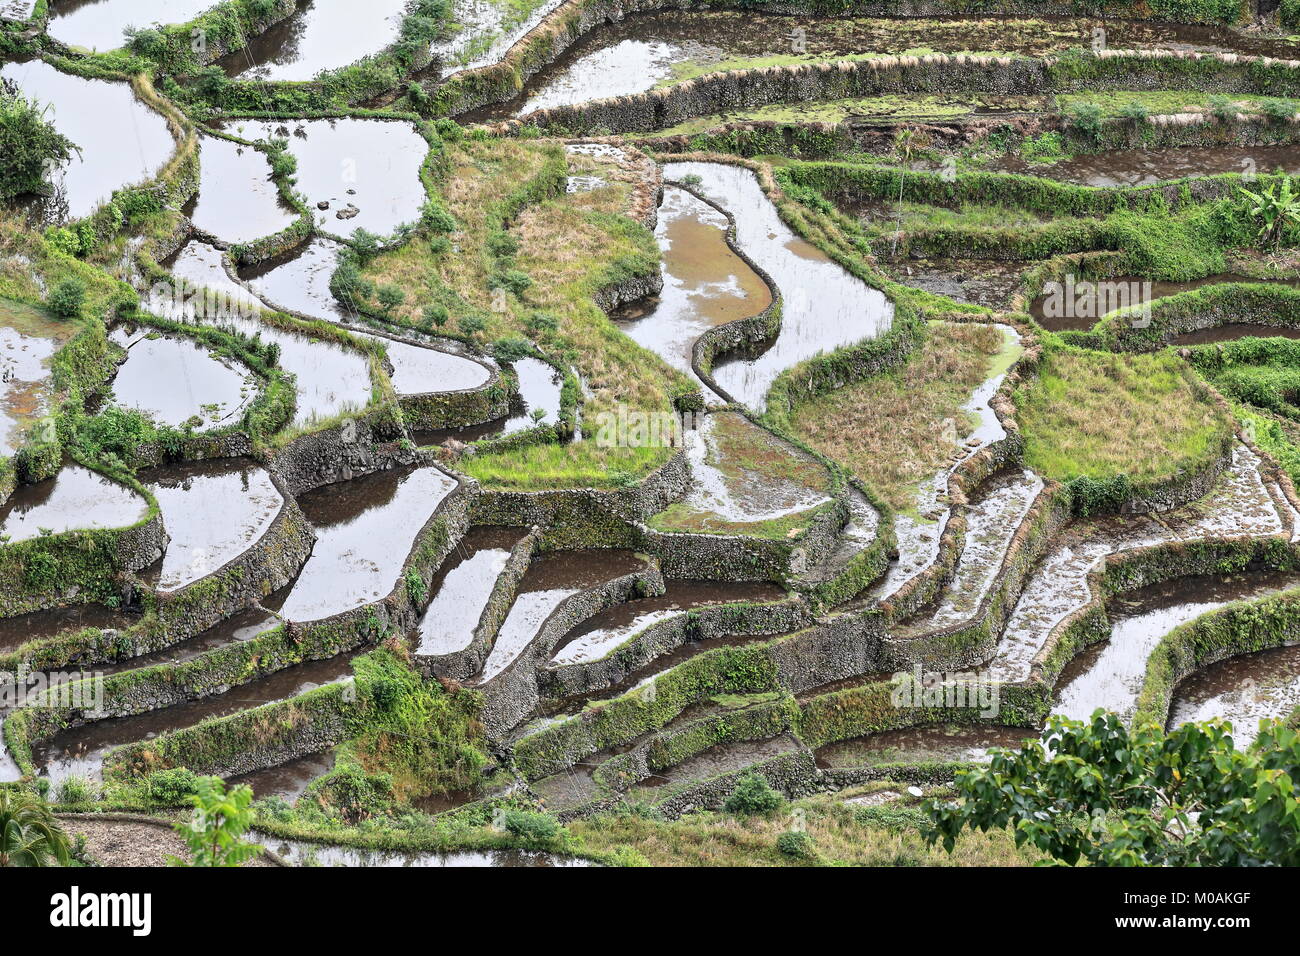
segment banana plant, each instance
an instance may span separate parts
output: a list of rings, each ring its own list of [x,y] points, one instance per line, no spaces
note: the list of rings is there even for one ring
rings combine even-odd
[[[1300,224],[1300,195],[1293,191],[1290,178],[1284,178],[1281,182],[1255,192],[1239,186],[1240,192],[1247,201],[1249,215],[1260,223],[1256,238],[1261,245],[1277,247],[1281,242],[1283,231],[1287,226]]]

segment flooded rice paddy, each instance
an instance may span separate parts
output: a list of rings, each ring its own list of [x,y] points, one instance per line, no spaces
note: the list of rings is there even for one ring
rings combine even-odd
[[[433,596],[419,623],[413,642],[417,654],[431,656],[447,654],[462,650],[469,645],[500,574],[504,570],[511,551],[524,535],[520,529],[504,528],[475,528],[461,540],[431,583],[430,591]]]
[[[845,271],[810,242],[794,235],[782,221],[751,170],[721,163],[666,163],[665,178],[672,181],[699,180],[696,188],[735,217],[738,245],[771,276],[783,295],[782,327],[775,341],[754,358],[722,357],[712,372],[720,388],[734,399],[760,412],[766,407],[766,393],[779,373],[812,355],[883,334],[892,324],[893,306],[883,294]]]
[[[399,468],[324,487],[303,495],[298,502],[318,535],[311,554],[280,611],[287,620],[298,622],[317,621],[384,598],[397,586],[403,567],[417,536],[444,498],[456,487],[456,481],[436,467]]]
[[[939,726],[887,731],[867,737],[853,739],[822,747],[816,753],[818,764],[825,769],[842,769],[874,764],[905,763],[985,762],[992,748],[1019,749],[1023,740],[1038,736],[1034,730],[991,726]]]
[[[634,340],[657,354],[673,367],[693,377],[692,359],[696,340],[707,329],[758,314],[773,301],[766,283],[728,247],[725,237],[728,226],[727,217],[686,190],[669,186],[665,189],[655,233],[662,256],[663,289],[657,297],[630,305],[616,316],[623,331]]]
[[[18,542],[46,534],[97,528],[122,528],[131,526],[142,520],[148,512],[148,502],[132,489],[80,465],[65,463],[64,467],[52,478],[34,484],[20,485],[0,508],[0,542]]]
[[[1259,146],[1255,147],[1198,147],[1110,150],[1092,154],[1082,154],[1050,164],[1030,164],[1012,155],[997,161],[988,168],[993,170],[1049,177],[1082,185],[1097,187],[1136,186],[1187,177],[1197,177],[1228,173],[1267,173],[1282,171],[1293,175],[1300,171],[1300,156],[1293,146]]]
[[[215,136],[204,136],[201,140],[201,178],[198,194],[187,212],[196,228],[229,243],[244,243],[280,232],[296,222],[297,214],[281,196],[271,177],[271,167],[264,154],[253,148]]]
[[[127,28],[145,29],[157,25],[185,23],[214,6],[214,0],[51,0],[49,6],[51,18],[48,31],[52,37],[67,45],[88,50],[111,50],[125,45]]]
[[[196,463],[143,473],[140,477],[160,504],[165,529],[170,537],[156,582],[161,591],[173,591],[216,571],[255,545],[269,529],[286,502],[266,470],[250,461],[235,460]]]
[[[398,38],[403,15],[410,0],[370,0],[362,12],[354,0],[307,0],[294,14],[274,25],[263,34],[251,38],[246,46],[219,61],[219,65],[232,77],[277,81],[309,81],[322,71],[340,68],[382,51]]]
[[[233,361],[217,355],[200,343],[187,338],[160,333],[145,327],[131,328],[119,325],[110,332],[110,340],[126,350],[126,358],[110,383],[113,405],[136,410],[158,423],[200,432],[236,423],[255,396],[257,383],[251,372]]]
[[[425,197],[419,173],[429,145],[410,122],[378,119],[339,118],[335,119],[265,121],[232,120],[220,124],[220,129],[246,140],[286,139],[297,164],[295,187],[304,194],[322,232],[338,236],[350,236],[358,228],[382,236],[390,235],[399,224],[416,222]]]
[[[687,610],[736,602],[768,602],[780,600],[786,593],[777,586],[764,583],[740,583],[722,584],[705,581],[670,581],[665,595],[626,602],[600,613],[566,635],[557,647],[551,663],[561,665],[594,661],[606,656],[634,636],[652,625],[676,616]]]
[[[1186,679],[1176,689],[1169,722],[1172,727],[1187,722],[1224,718],[1232,724],[1234,742],[1238,748],[1245,748],[1257,737],[1260,720],[1286,720],[1300,704],[1300,647],[1292,646],[1232,657],[1210,666]]]
[[[1087,649],[1067,666],[1057,682],[1053,710],[1074,719],[1087,720],[1098,706],[1131,719],[1140,693],[1150,652],[1176,627],[1235,601],[1254,599],[1300,585],[1300,576],[1278,573],[1184,578],[1114,597],[1110,603],[1111,637]],[[1179,692],[1195,683],[1210,685],[1215,681],[1193,678],[1180,686]]]
[[[547,620],[565,600],[583,590],[637,570],[642,564],[632,553],[624,551],[591,550],[571,552],[556,552],[535,557],[519,586],[519,591],[503,622],[478,680],[478,684],[486,684],[508,667],[531,643]]]
[[[0,78],[13,81],[26,96],[48,107],[47,119],[78,148],[69,160],[52,170],[50,196],[23,197],[25,210],[33,225],[57,224],[89,215],[117,189],[149,180],[177,149],[163,117],[137,99],[128,83],[93,79],[63,73],[43,61],[33,60],[0,65]]]

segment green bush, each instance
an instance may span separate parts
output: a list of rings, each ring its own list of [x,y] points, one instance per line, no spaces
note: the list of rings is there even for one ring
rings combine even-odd
[[[735,788],[727,798],[723,808],[729,813],[740,815],[753,815],[770,813],[781,805],[783,799],[769,784],[765,778],[756,773],[748,773],[739,779]]]
[[[52,289],[47,298],[47,304],[50,310],[59,316],[66,318],[75,318],[79,316],[86,299],[86,288],[84,282],[74,277],[69,277],[61,281]]]
[[[144,786],[152,803],[163,806],[181,805],[189,797],[197,793],[197,775],[186,767],[178,767],[153,772],[146,777]]]
[[[11,81],[0,79],[0,157],[0,198],[6,198],[24,193],[37,192],[45,188],[45,175],[50,162],[60,163],[69,160],[76,147],[46,120],[46,110],[23,96]]]
[[[783,854],[793,858],[806,860],[814,858],[816,854],[815,844],[809,833],[802,831],[789,831],[781,834],[777,840],[777,848]]]
[[[546,843],[556,838],[562,832],[559,823],[552,817],[546,814],[521,810],[510,810],[505,813],[502,824],[506,831],[519,840],[531,844]]]

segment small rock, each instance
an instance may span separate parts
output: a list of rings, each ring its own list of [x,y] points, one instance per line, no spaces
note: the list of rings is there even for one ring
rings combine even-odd
[[[353,204],[349,203],[346,207],[336,212],[336,218],[342,220],[349,220],[360,214],[360,209]]]
[[[327,200],[322,200],[317,203],[317,208],[320,210],[328,210],[330,207],[330,202]]]

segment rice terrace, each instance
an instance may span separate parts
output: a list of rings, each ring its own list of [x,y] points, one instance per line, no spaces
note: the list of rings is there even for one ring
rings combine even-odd
[[[0,0],[0,866],[331,868],[490,867],[1250,867],[1300,863],[1300,0],[109,0]]]

